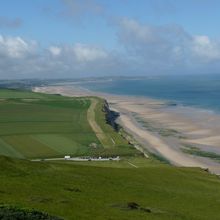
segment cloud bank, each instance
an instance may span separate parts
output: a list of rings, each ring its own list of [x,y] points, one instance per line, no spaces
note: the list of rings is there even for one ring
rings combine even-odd
[[[215,39],[211,39],[207,36],[195,36],[188,33],[181,27],[177,25],[155,26],[142,23],[134,19],[126,18],[120,18],[114,24],[118,43],[121,47],[117,51],[113,50],[108,50],[97,45],[89,45],[80,43],[56,45],[51,45],[47,48],[42,48],[39,43],[33,40],[28,40],[18,37],[4,36],[0,35],[0,78],[54,78],[94,76],[115,75],[130,75],[134,74],[139,75],[153,74],[190,73],[214,73],[220,71],[220,42]]]

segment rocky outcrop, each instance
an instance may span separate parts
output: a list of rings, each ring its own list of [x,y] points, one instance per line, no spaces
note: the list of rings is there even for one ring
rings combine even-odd
[[[113,111],[109,108],[109,105],[107,101],[105,99],[103,107],[103,111],[105,112],[105,116],[107,124],[111,125],[116,131],[119,131],[120,127],[116,122],[116,119],[121,115],[117,112]]]

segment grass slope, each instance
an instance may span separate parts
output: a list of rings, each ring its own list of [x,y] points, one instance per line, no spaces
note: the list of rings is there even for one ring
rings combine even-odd
[[[175,168],[151,158],[147,160],[139,155],[137,151],[105,122],[105,114],[103,108],[104,100],[96,98],[91,120],[96,123],[103,135],[100,143],[98,132],[93,130],[88,121],[91,116],[88,112],[94,97],[80,98],[71,98],[54,95],[47,95],[15,90],[0,90],[0,154],[21,158],[48,157],[61,156],[66,154],[75,155],[125,155],[121,161],[93,162],[31,162],[27,160],[14,159],[0,155],[0,207],[4,207],[0,211],[7,209],[8,215],[20,215],[45,214],[51,216],[57,216],[64,219],[91,220],[120,220],[146,219],[155,220],[215,220],[220,219],[220,181],[218,177],[196,168]],[[96,143],[96,147],[91,147],[91,143]]]
[[[101,220],[105,219],[118,220],[141,219],[160,220],[216,220],[220,218],[220,212],[219,208],[220,204],[220,181],[218,177],[209,174],[199,169],[191,169],[175,168],[167,165],[159,164],[155,166],[150,165],[143,168],[127,168],[123,167],[119,168],[82,166],[70,164],[38,162],[31,162],[23,160],[17,160],[4,157],[0,157],[0,203],[27,209],[33,209],[66,219],[74,219],[81,220],[92,219]]]

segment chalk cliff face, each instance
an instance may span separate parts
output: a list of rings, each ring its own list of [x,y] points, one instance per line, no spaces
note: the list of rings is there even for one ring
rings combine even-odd
[[[106,120],[107,124],[111,125],[117,132],[119,130],[119,126],[116,122],[116,120],[120,115],[119,113],[111,110],[110,109],[107,101],[106,100],[104,101],[103,110],[105,113]]]

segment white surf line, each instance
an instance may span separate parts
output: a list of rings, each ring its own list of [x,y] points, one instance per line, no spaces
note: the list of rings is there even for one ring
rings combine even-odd
[[[127,160],[128,164],[129,164],[134,167],[137,168],[139,167],[135,165],[128,161]]]

